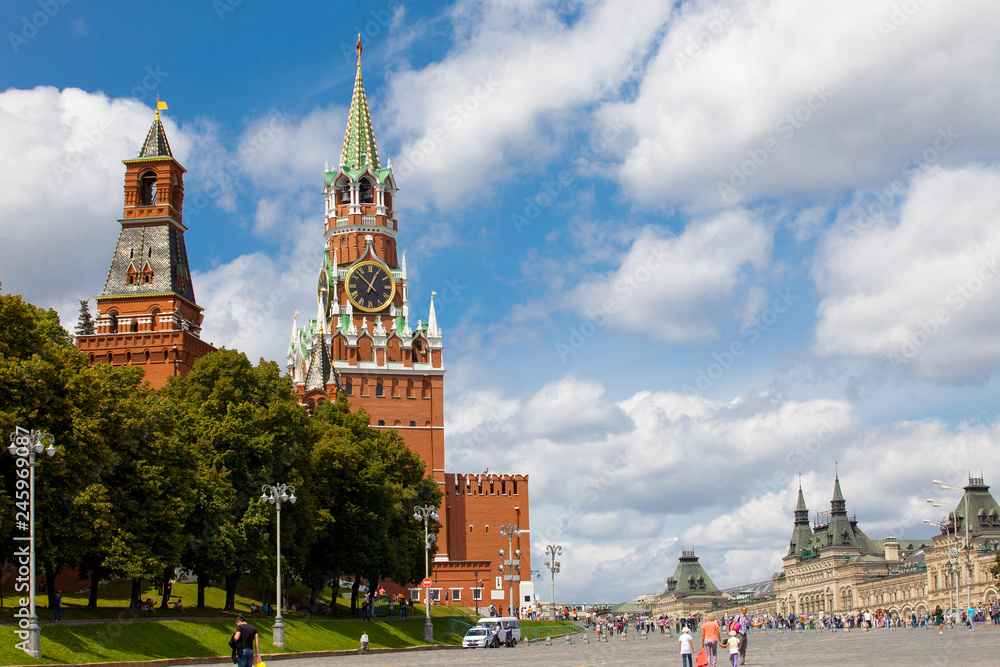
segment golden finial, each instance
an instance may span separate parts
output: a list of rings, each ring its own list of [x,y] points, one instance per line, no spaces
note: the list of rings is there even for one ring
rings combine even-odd
[[[363,49],[361,35],[359,32],[356,46],[356,50],[358,59],[358,63],[360,66],[360,60]]]

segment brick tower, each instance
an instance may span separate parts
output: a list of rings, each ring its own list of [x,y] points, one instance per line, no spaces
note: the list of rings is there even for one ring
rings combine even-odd
[[[173,157],[158,112],[167,106],[159,100],[154,120],[137,158],[123,161],[126,166],[122,226],[102,296],[96,297],[98,305],[95,334],[77,337],[76,347],[89,356],[90,363],[103,362],[119,365],[139,365],[144,367],[146,379],[155,387],[166,386],[168,377],[186,375],[196,359],[215,349],[199,338],[203,314],[195,300],[184,240],[185,228],[182,223],[184,169]]]
[[[287,359],[288,372],[304,406],[311,409],[343,391],[353,409],[363,408],[370,416],[372,426],[395,429],[426,464],[427,473],[439,484],[444,500],[431,592],[454,604],[486,607],[489,599],[506,601],[509,584],[498,571],[499,549],[511,547],[508,540],[499,535],[500,524],[519,524],[524,535],[515,539],[515,547],[523,551],[520,564],[526,575],[529,571],[527,475],[458,475],[445,473],[443,335],[436,318],[432,293],[425,320],[413,317],[408,297],[406,256],[397,252],[398,222],[394,206],[397,189],[391,163],[382,164],[377,149],[361,72],[361,43],[359,37],[357,71],[342,152],[337,169],[325,169],[324,247],[318,278],[316,315],[300,324],[295,317]],[[530,575],[516,590],[531,596]]]

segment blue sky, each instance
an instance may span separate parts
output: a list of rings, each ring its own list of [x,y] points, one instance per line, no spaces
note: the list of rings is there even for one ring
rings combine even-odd
[[[71,328],[79,299],[100,294],[119,228],[124,158],[134,157],[151,121],[156,94],[170,105],[163,117],[174,153],[185,167],[187,244],[206,340],[283,362],[293,311],[312,312],[322,236],[322,169],[339,158],[354,75],[356,35],[364,36],[363,72],[381,158],[392,158],[399,185],[400,247],[407,250],[411,302],[423,318],[433,290],[446,345],[448,470],[529,472],[535,556],[551,541],[565,546],[559,597],[617,599],[662,590],[682,547],[695,548],[717,583],[728,586],[770,577],[787,548],[799,472],[810,510],[827,510],[838,460],[844,494],[869,536],[923,536],[931,478],[961,480],[968,470],[1000,481],[997,410],[1000,244],[999,7],[993,2],[930,3],[851,0],[823,5],[787,0],[663,3],[570,2],[332,3],[172,2],[144,12],[112,3],[6,2],[0,10],[0,170],[0,276],[4,289],[60,311]]]

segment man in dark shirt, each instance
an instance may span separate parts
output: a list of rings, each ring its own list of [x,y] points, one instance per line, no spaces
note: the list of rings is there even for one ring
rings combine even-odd
[[[237,642],[237,651],[238,667],[252,667],[259,662],[259,642],[257,629],[253,626],[247,623],[242,615],[236,617],[237,631],[233,637]]]

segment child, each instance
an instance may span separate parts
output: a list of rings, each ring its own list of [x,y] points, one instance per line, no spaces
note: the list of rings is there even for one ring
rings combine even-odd
[[[737,667],[739,656],[739,647],[740,643],[736,630],[730,630],[728,639],[726,644],[729,648],[732,667]]]
[[[360,638],[359,647],[359,654],[367,654],[369,647],[369,638],[366,631],[364,631]]]
[[[684,626],[681,634],[679,640],[680,651],[682,659],[682,667],[693,667],[692,644],[692,637],[688,628]]]

